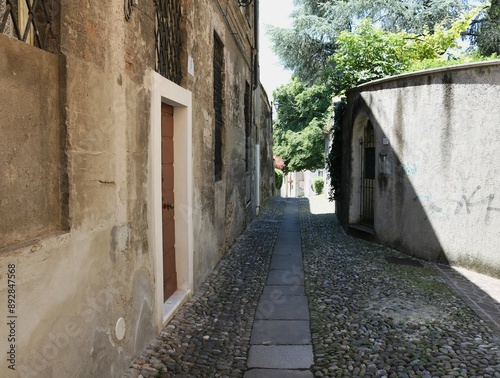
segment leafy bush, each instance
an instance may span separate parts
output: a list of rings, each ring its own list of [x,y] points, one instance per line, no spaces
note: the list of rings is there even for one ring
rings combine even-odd
[[[280,190],[283,182],[283,176],[284,178],[283,172],[282,170],[275,168],[275,185],[277,190]]]
[[[456,41],[466,32],[468,26],[481,9],[477,8],[455,20],[450,27],[446,28],[438,23],[430,31],[429,27],[425,27],[422,33],[416,34],[400,31],[396,33],[380,29],[370,18],[362,19],[352,32],[342,31],[336,39],[337,48],[335,52],[330,58],[330,75],[337,94],[341,94],[357,85],[377,79],[416,70],[413,64],[418,64],[422,61],[432,61],[433,66],[441,61],[440,67],[448,65],[446,58],[454,54],[459,53],[458,59],[463,56],[463,52]]]
[[[334,111],[334,123],[332,128],[333,138],[330,151],[328,155],[327,160],[330,182],[331,186],[329,196],[330,201],[340,199],[341,176],[342,160],[342,146],[343,142],[342,123],[342,117],[347,105],[345,98],[341,101],[336,103]]]
[[[444,60],[440,58],[436,59],[425,59],[420,61],[416,61],[412,63],[408,72],[413,72],[428,69],[438,68],[456,65],[460,64],[464,64],[476,62],[481,62],[491,60],[497,60],[500,56],[496,54],[494,54],[489,57],[485,57],[476,52],[474,52],[462,57],[452,58],[448,60]]]
[[[324,179],[318,177],[313,180],[313,189],[315,193],[319,195],[320,194],[322,193],[324,186]]]

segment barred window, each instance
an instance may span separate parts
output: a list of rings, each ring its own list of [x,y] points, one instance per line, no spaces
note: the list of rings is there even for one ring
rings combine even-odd
[[[180,30],[181,18],[181,0],[154,0],[156,17],[155,21],[156,61],[156,72],[168,79],[180,85],[182,80],[181,59],[182,46]]]
[[[218,35],[214,33],[213,69],[213,95],[215,119],[215,124],[214,143],[215,141],[214,151],[215,181],[222,180],[223,154],[223,138],[222,138],[224,122],[223,117],[223,111],[224,97],[223,93],[224,89],[224,46]]]
[[[58,28],[59,0],[0,0],[0,33],[9,35],[29,44],[48,51],[55,52],[58,50],[59,40],[58,36],[59,34]]]

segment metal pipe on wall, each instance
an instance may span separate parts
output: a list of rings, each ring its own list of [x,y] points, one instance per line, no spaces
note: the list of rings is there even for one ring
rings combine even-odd
[[[255,148],[255,197],[256,211],[256,215],[260,214],[259,213],[260,207],[260,145],[256,143]]]

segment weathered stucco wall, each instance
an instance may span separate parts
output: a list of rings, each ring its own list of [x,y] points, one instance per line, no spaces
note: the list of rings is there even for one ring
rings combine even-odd
[[[245,164],[245,118],[244,109],[246,84],[252,85],[252,57],[253,29],[249,29],[245,10],[238,7],[236,2],[216,1],[185,1],[183,9],[185,13],[185,39],[184,60],[188,62],[188,57],[192,57],[194,64],[194,74],[187,73],[187,64],[183,67],[184,77],[182,86],[193,92],[193,130],[194,192],[193,231],[196,236],[194,243],[194,272],[195,288],[201,284],[247,224],[247,203],[250,214],[254,214],[254,156],[253,147],[256,142],[256,133],[255,126],[251,126],[250,165],[247,172]],[[213,70],[212,61],[213,57],[214,33],[218,35],[224,46],[224,99],[223,116],[224,120],[223,135],[223,157],[222,180],[216,182],[214,172],[214,139]]]
[[[112,377],[120,375],[134,356],[138,355],[163,325],[163,295],[158,264],[157,235],[152,235],[151,193],[162,188],[152,188],[152,159],[162,160],[157,151],[152,149],[151,124],[157,115],[151,114],[154,93],[161,93],[161,102],[171,95],[158,92],[150,78],[155,66],[155,14],[153,0],[135,5],[129,22],[125,20],[122,0],[103,2],[61,2],[60,52],[51,54],[0,35],[0,70],[0,87],[9,89],[0,95],[1,165],[0,191],[4,218],[0,218],[0,298],[7,298],[6,277],[7,267],[15,264],[17,297],[16,371],[7,377]],[[186,202],[190,235],[186,238],[193,248],[192,265],[184,274],[195,290],[206,278],[255,213],[255,143],[261,144],[261,202],[267,197],[272,170],[270,149],[271,131],[266,118],[255,112],[269,112],[259,91],[254,93],[253,60],[254,37],[252,11],[238,7],[237,2],[183,0],[182,5],[182,91],[191,95],[188,115],[185,109],[176,113],[192,126],[192,134],[182,136],[189,145],[177,145],[173,148],[192,151],[192,177],[185,177],[193,194]],[[224,114],[222,179],[216,183],[214,173],[213,41],[215,31],[224,44]],[[251,90],[249,144],[245,143],[245,98],[247,85]],[[0,371],[9,373],[6,358],[0,360]],[[6,319],[7,306],[0,306],[0,318]],[[7,340],[7,329],[1,327],[0,340]],[[188,70],[188,62],[193,62],[193,70]],[[249,165],[245,163],[247,146]],[[24,207],[22,199],[30,199]]]
[[[0,161],[2,161],[0,179],[0,248],[26,241],[51,233],[66,229],[66,191],[64,175],[64,157],[61,152],[64,145],[64,133],[61,124],[61,94],[59,84],[60,77],[64,72],[64,61],[57,56],[31,47],[5,35],[0,34],[0,66],[1,78],[0,105],[3,110],[0,117]]]
[[[21,234],[15,240],[23,241],[0,251],[0,298],[7,303],[7,266],[15,265],[17,325],[15,339],[16,371],[8,370],[6,358],[0,359],[0,370],[5,377],[115,377],[128,366],[129,361],[157,332],[152,325],[154,299],[152,261],[148,251],[145,200],[149,101],[143,84],[146,68],[154,66],[154,36],[151,18],[153,2],[128,23],[123,19],[123,1],[91,2],[62,2],[60,54],[50,54],[0,35],[2,45],[1,66],[0,87],[4,89],[0,106],[2,138],[11,151],[16,151],[14,186],[2,191],[2,209],[5,198],[18,201],[26,196],[34,205],[19,203],[4,210],[18,214],[11,227]],[[30,210],[37,211],[36,220],[45,226],[42,237],[32,232]],[[123,339],[114,330],[121,317],[125,326]],[[6,327],[1,327],[0,338],[7,341]],[[6,306],[1,306],[0,316],[6,320]],[[47,220],[40,214],[45,207],[51,219]],[[66,215],[64,211],[64,189],[68,198]],[[1,344],[2,355],[6,355],[6,343]],[[2,154],[2,177],[6,165]],[[1,228],[5,226],[5,219],[0,219]],[[24,163],[32,166],[24,170]]]
[[[348,108],[345,119],[347,129],[345,150],[349,157],[344,167],[348,172],[343,184],[349,197],[344,197],[343,209],[350,212],[343,216],[344,225],[356,223],[359,218],[359,185],[360,169],[359,142],[363,130],[369,119],[375,127],[375,214],[374,231],[376,241],[398,248],[410,254],[430,260],[448,262],[500,277],[500,189],[498,153],[500,146],[500,109],[498,102],[500,95],[500,62],[491,62],[434,70],[382,80],[361,86],[348,93]]]

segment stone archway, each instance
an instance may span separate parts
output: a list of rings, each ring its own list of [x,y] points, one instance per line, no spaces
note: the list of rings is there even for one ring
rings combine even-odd
[[[351,186],[350,197],[349,224],[353,225],[362,224],[373,228],[374,221],[374,195],[375,173],[375,137],[373,125],[369,118],[366,114],[360,114],[355,120],[353,126],[353,131],[351,143]]]

